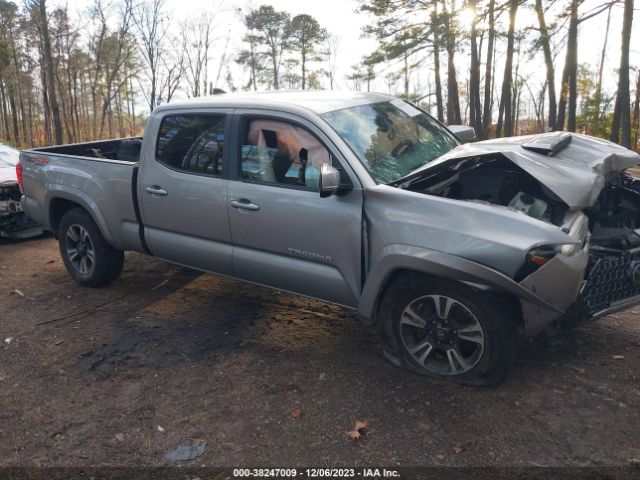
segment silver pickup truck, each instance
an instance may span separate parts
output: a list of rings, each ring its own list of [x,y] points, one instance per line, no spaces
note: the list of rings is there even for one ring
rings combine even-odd
[[[574,326],[640,302],[640,183],[624,171],[640,162],[640,155],[606,141],[578,134],[554,133],[463,144],[474,133],[464,126],[448,129],[414,105],[388,95],[323,92],[227,94],[160,106],[151,114],[144,137],[34,149],[22,153],[19,168],[27,214],[57,235],[66,269],[79,285],[95,287],[108,284],[121,274],[126,249],[141,252],[183,266],[211,272],[357,309],[364,322],[378,327],[385,354],[394,363],[424,375],[450,378],[465,384],[488,385],[500,382],[515,359],[519,338],[557,325]]]

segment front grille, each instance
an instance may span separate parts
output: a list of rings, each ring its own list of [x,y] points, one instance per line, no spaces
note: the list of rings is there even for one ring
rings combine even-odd
[[[630,253],[626,252],[618,255],[610,255],[594,259],[587,274],[581,296],[590,314],[601,310],[618,301],[640,295],[640,277],[633,281],[633,273],[637,268],[640,273],[640,253]]]

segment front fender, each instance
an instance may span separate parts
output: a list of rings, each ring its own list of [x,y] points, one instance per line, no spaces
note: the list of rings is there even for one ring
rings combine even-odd
[[[360,300],[358,311],[361,316],[368,323],[375,323],[377,306],[383,291],[394,272],[405,270],[420,272],[440,278],[469,283],[485,287],[494,288],[517,296],[520,300],[536,306],[554,316],[559,316],[564,311],[550,304],[504,274],[485,266],[466,259],[442,252],[409,245],[395,244],[384,247],[373,261],[371,270],[367,277]]]

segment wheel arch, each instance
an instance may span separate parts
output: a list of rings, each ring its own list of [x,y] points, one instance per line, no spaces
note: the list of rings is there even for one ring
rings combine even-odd
[[[114,245],[114,240],[105,220],[94,201],[83,192],[66,186],[64,189],[57,189],[49,192],[49,197],[48,201],[49,209],[49,226],[51,231],[57,236],[60,222],[65,213],[74,208],[80,208],[87,212],[96,224],[102,235],[109,244]]]
[[[560,315],[562,312],[547,303],[502,273],[466,259],[442,252],[405,245],[391,245],[384,248],[374,263],[365,283],[360,300],[358,311],[364,322],[371,325],[377,324],[377,311],[384,292],[401,275],[415,275],[440,281],[444,280],[477,291],[485,291],[489,294],[500,296],[517,316],[519,326],[524,327],[522,299],[547,311],[551,311]]]

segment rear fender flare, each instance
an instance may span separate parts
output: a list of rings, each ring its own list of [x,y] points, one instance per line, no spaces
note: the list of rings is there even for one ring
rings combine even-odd
[[[107,242],[111,245],[115,245],[114,237],[108,226],[106,221],[94,200],[89,195],[82,191],[73,187],[57,184],[49,186],[46,197],[47,211],[51,212],[51,204],[54,199],[62,199],[70,201],[77,204],[88,212],[96,223],[99,229]]]

